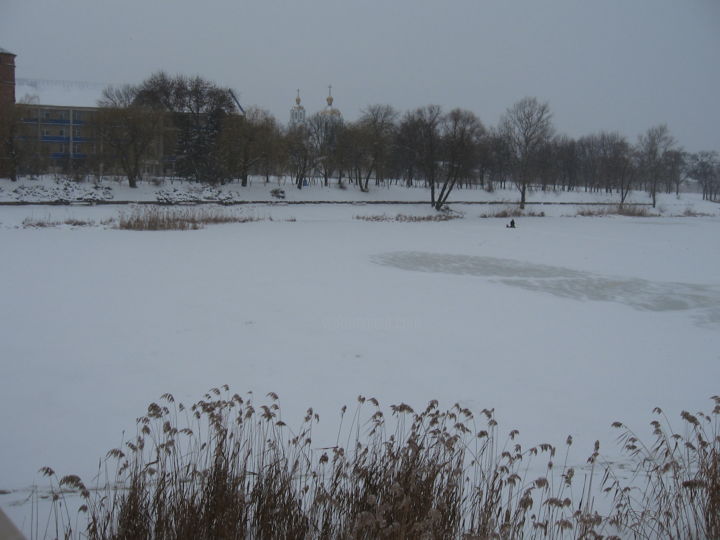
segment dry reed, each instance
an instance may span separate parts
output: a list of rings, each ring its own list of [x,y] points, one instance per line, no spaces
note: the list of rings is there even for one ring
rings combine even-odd
[[[156,231],[161,230],[195,230],[203,228],[207,224],[242,223],[259,221],[259,218],[229,214],[216,209],[168,208],[162,208],[155,206],[135,208],[129,215],[123,214],[119,220],[118,228],[128,230]]]
[[[455,213],[443,212],[443,213],[421,216],[414,216],[402,214],[398,214],[395,216],[388,216],[384,214],[378,215],[355,215],[353,219],[374,222],[443,222],[461,218],[462,215]]]
[[[645,206],[627,205],[620,205],[616,206],[608,206],[596,208],[582,208],[576,211],[576,216],[587,217],[600,217],[614,215],[618,215],[632,217],[659,217],[660,214],[649,211]]]
[[[91,220],[84,220],[73,218],[69,218],[62,221],[56,221],[49,219],[43,219],[27,218],[23,220],[22,224],[24,228],[51,228],[65,225],[73,227],[79,227],[96,226],[95,222]],[[100,224],[107,225],[109,221],[104,221]]]
[[[520,217],[545,217],[545,213],[541,211],[542,212],[536,212],[524,210],[517,208],[511,209],[504,209],[488,214],[482,214],[478,217],[485,218],[497,218]]]
[[[435,400],[419,413],[403,402],[384,411],[375,399],[359,396],[354,413],[342,408],[338,441],[347,434],[348,444],[319,449],[313,445],[313,429],[320,419],[310,408],[296,431],[282,422],[277,395],[270,393],[266,405],[232,394],[227,386],[210,390],[202,400],[186,408],[167,393],[138,419],[136,437],[108,453],[104,467],[115,472],[90,490],[76,475],[59,478],[49,467],[41,470],[54,483],[55,536],[122,539],[311,538],[323,539],[418,538],[581,538],[656,537],[715,538],[720,534],[720,479],[718,464],[720,398],[715,397],[715,408],[710,415],[682,413],[690,429],[687,436],[675,435],[654,421],[656,444],[646,447],[621,423],[621,441],[638,468],[631,487],[621,486],[612,464],[607,465],[602,486],[613,500],[612,511],[604,517],[594,509],[593,479],[600,462],[599,443],[595,445],[584,474],[568,465],[572,438],[568,436],[562,451],[547,443],[524,449],[517,441],[517,430],[501,436],[492,410],[483,410],[479,417],[457,404],[444,412]],[[69,490],[79,493],[86,524],[81,531],[73,524],[65,499]]]

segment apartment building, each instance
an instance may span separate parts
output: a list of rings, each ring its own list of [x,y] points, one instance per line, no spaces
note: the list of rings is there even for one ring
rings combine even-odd
[[[0,48],[0,141],[14,140],[16,153],[11,159],[6,144],[0,144],[0,177],[10,177],[13,170],[20,174],[48,172],[63,173],[89,173],[110,174],[114,173],[105,162],[109,156],[105,155],[94,121],[99,109],[94,105],[101,96],[103,86],[91,83],[73,83],[65,81],[54,81],[15,79],[15,54]],[[144,173],[151,176],[174,175],[175,157],[165,153],[165,148],[172,148],[171,139],[172,133],[166,133],[154,143],[150,158],[144,164]]]
[[[0,145],[0,177],[10,176],[12,167],[22,166],[23,157],[40,164],[49,171],[67,171],[76,170],[98,151],[95,132],[92,122],[96,107],[43,103],[38,95],[24,96],[18,103],[17,98],[18,81],[15,76],[15,54],[0,48],[0,136],[4,142],[13,139],[15,148],[11,157],[8,143]]]
[[[19,104],[20,118],[20,131],[17,135],[26,142],[32,140],[39,142],[36,146],[40,154],[47,159],[47,164],[52,170],[71,169],[76,169],[90,156],[96,155],[98,151],[95,133],[92,122],[96,109],[89,107],[74,107],[47,105]]]

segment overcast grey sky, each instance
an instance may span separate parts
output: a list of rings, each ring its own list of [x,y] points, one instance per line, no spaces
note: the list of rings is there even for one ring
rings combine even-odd
[[[0,46],[17,54],[17,77],[136,84],[157,70],[202,76],[239,91],[243,104],[266,108],[285,124],[298,87],[309,114],[324,107],[328,84],[332,84],[335,104],[349,121],[357,118],[362,108],[372,103],[388,103],[403,111],[431,103],[471,109],[488,125],[494,125],[504,110],[525,95],[550,102],[557,130],[575,137],[601,130],[617,130],[632,139],[652,125],[667,123],[676,139],[690,151],[720,148],[720,0],[275,0],[0,0]]]

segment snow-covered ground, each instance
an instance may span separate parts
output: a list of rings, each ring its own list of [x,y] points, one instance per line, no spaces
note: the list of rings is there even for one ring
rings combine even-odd
[[[474,410],[493,407],[504,431],[519,428],[523,443],[561,443],[572,433],[575,462],[582,464],[598,438],[604,455],[617,455],[610,423],[619,419],[643,432],[656,405],[676,419],[680,410],[708,410],[710,396],[720,391],[720,205],[700,201],[697,194],[661,197],[660,206],[666,216],[682,214],[688,208],[705,217],[574,217],[579,207],[569,205],[530,208],[549,217],[516,217],[518,229],[506,229],[507,219],[479,217],[500,207],[456,205],[465,217],[451,221],[409,223],[360,221],[355,216],[432,215],[430,208],[417,205],[252,205],[223,207],[221,211],[264,218],[256,222],[209,226],[197,231],[139,232],[118,230],[109,222],[130,209],[122,206],[0,206],[0,346],[2,361],[0,384],[0,505],[22,529],[28,530],[30,504],[21,504],[34,483],[43,484],[36,470],[48,464],[60,474],[76,473],[91,479],[104,453],[135,433],[134,420],[165,391],[189,404],[210,388],[227,383],[237,392],[253,391],[259,401],[270,390],[279,394],[285,422],[297,425],[310,405],[321,415],[316,446],[334,444],[340,406],[354,406],[356,395],[374,396],[384,405],[405,402],[420,408],[433,398],[450,407],[456,401]],[[286,185],[287,197],[326,200],[336,192],[341,199],[426,200],[425,190],[378,189],[366,194],[316,186],[300,191]],[[453,200],[516,200],[516,193],[463,190],[452,195]],[[590,194],[531,194],[530,201],[595,202]],[[32,220],[59,223],[53,227],[27,227]],[[63,224],[69,220],[93,221],[92,227]],[[269,187],[256,182],[248,189],[269,194]],[[17,185],[2,181],[3,197]],[[114,198],[124,199],[128,190],[119,189]],[[159,189],[144,185],[138,193]]]
[[[48,175],[35,179],[25,177],[15,183],[0,179],[0,203],[68,202],[72,203],[153,202],[168,203],[213,202],[234,204],[252,202],[289,203],[325,201],[330,202],[378,203],[383,201],[430,202],[429,190],[419,184],[411,188],[396,184],[375,186],[371,184],[369,192],[364,193],[345,182],[341,190],[336,181],[325,187],[320,179],[312,180],[302,189],[297,189],[289,179],[272,177],[271,181],[266,183],[263,178],[252,177],[248,186],[242,187],[237,181],[217,187],[170,179],[142,182],[134,189],[129,188],[127,181],[108,177],[97,183],[90,181],[76,182],[61,176]],[[575,216],[579,203],[596,204],[618,204],[620,199],[618,193],[589,192],[579,189],[570,192],[537,190],[528,192],[528,211],[553,216]],[[508,189],[500,189],[490,192],[479,187],[457,188],[451,193],[448,203],[479,203],[479,214],[495,214],[505,206],[516,208],[519,201],[519,192],[508,183]],[[681,216],[687,209],[718,214],[718,205],[701,201],[696,193],[682,193],[679,198],[672,194],[660,194],[658,207],[650,210],[653,214]],[[626,202],[646,205],[652,202],[646,192],[630,192]],[[277,189],[284,191],[282,199],[273,196],[271,192]]]

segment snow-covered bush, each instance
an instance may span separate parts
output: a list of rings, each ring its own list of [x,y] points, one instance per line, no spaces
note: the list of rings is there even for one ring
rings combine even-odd
[[[114,197],[112,189],[108,186],[101,186],[97,184],[90,186],[81,185],[72,181],[62,180],[53,185],[21,185],[17,187],[11,192],[14,199],[20,202],[45,202],[62,203],[85,202],[96,202],[112,200]]]
[[[156,193],[156,199],[159,203],[168,204],[186,204],[204,202],[214,202],[227,204],[242,200],[241,196],[238,193],[229,191],[225,192],[220,189],[209,186],[194,185],[180,189],[179,188],[165,189],[158,190]]]

